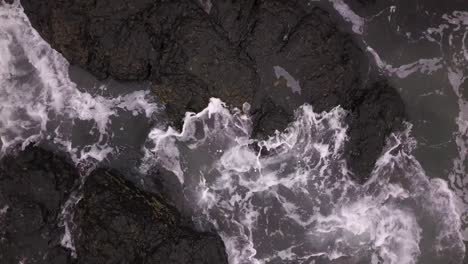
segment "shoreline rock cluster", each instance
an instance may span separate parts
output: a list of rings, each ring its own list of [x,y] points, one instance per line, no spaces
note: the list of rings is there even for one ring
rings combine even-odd
[[[108,263],[228,263],[223,242],[220,237],[213,233],[196,231],[191,223],[179,214],[177,210],[159,195],[142,191],[116,172],[105,169],[97,169],[85,178],[81,178],[74,165],[58,155],[37,147],[30,146],[18,154],[4,157],[0,163],[0,220],[2,227],[0,234],[0,263],[37,263],[58,264],[71,263],[75,264]],[[73,193],[77,193],[80,198],[69,214],[64,216],[63,209]],[[61,246],[64,234],[74,247],[76,258],[72,257],[72,251]],[[63,221],[65,216],[70,219],[67,233]]]
[[[305,103],[311,104],[316,112],[326,111],[338,105],[349,111],[349,141],[346,147],[347,159],[357,181],[366,181],[388,135],[399,128],[405,117],[404,105],[397,91],[372,71],[367,56],[347,33],[342,32],[327,12],[307,1],[258,1],[254,0],[232,1],[221,0],[200,2],[196,1],[155,1],[151,0],[125,1],[93,0],[69,1],[41,1],[23,0],[22,4],[32,24],[46,40],[72,64],[82,67],[100,79],[111,78],[123,81],[150,81],[154,92],[165,105],[167,114],[173,125],[179,128],[186,111],[198,112],[206,106],[210,97],[218,97],[230,106],[241,108],[244,102],[249,102],[254,122],[254,137],[266,137],[275,131],[284,129],[291,120],[296,108]]]
[[[397,91],[372,70],[366,55],[347,33],[342,32],[327,12],[306,2],[275,0],[208,1],[162,0],[111,1],[107,0],[42,1],[22,0],[22,4],[32,24],[46,41],[73,65],[81,67],[100,79],[112,78],[121,81],[149,81],[155,94],[164,105],[171,124],[179,128],[186,111],[199,111],[205,107],[210,97],[218,97],[232,107],[241,107],[246,102],[250,103],[254,126],[254,137],[266,137],[276,130],[283,130],[292,119],[296,108],[305,103],[313,105],[315,111],[327,111],[338,105],[349,111],[349,140],[346,146],[345,154],[356,181],[365,182],[381,152],[387,136],[400,128],[406,117],[403,103]],[[25,259],[29,263],[228,263],[224,245],[219,235],[196,231],[192,223],[167,201],[167,194],[160,195],[142,191],[113,170],[101,169],[92,172],[81,185],[81,177],[71,163],[55,154],[36,147],[29,147],[18,155],[4,157],[0,162],[0,222],[4,227],[0,232],[0,263],[19,263]],[[81,198],[73,210],[71,233],[78,258],[73,258],[70,252],[60,245],[65,230],[61,220],[63,207],[72,193],[79,190]]]

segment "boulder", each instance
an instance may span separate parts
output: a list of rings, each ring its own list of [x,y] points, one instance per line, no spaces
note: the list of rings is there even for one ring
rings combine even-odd
[[[71,263],[71,258],[69,253],[60,243],[65,230],[61,222],[62,207],[68,198],[79,175],[72,165],[59,156],[38,148],[28,147],[17,155],[4,156],[0,161],[0,263],[47,263],[54,264]]]
[[[76,248],[80,263],[133,263],[208,264],[227,263],[227,257],[222,240],[216,234],[194,231],[190,225],[172,206],[168,205],[162,197],[141,191],[112,171],[102,169],[93,172],[87,179],[83,187],[83,197],[77,205],[74,219],[78,227],[74,232],[74,237],[77,237]]]
[[[73,165],[60,156],[36,147],[27,147],[23,152],[5,157],[0,161],[0,263],[88,264],[115,263],[172,263],[209,264],[228,263],[224,245],[220,237],[213,233],[195,230],[190,218],[184,217],[160,195],[142,191],[114,171],[103,169],[95,170],[83,180]],[[71,240],[68,246],[72,251],[62,246],[65,230],[64,219],[68,220],[67,225]],[[72,197],[81,197],[76,202],[70,203]]]

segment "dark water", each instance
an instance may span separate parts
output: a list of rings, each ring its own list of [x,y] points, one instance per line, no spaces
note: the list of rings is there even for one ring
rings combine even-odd
[[[428,176],[446,179],[460,199],[465,227],[468,221],[467,208],[468,200],[467,159],[468,133],[468,82],[466,81],[468,61],[468,4],[464,1],[453,0],[447,1],[378,1],[364,6],[357,1],[330,1],[334,6],[329,6],[330,10],[342,9],[340,16],[344,17],[343,26],[353,33],[356,38],[368,51],[368,55],[397,89],[405,102],[407,112],[413,125],[412,134],[417,140],[418,144],[414,154],[425,170]]]

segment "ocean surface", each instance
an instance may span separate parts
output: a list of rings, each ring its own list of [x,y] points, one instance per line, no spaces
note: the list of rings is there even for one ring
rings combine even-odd
[[[122,163],[136,171],[144,186],[147,172],[157,165],[171,171],[183,187],[183,194],[194,213],[194,221],[202,228],[215,228],[224,240],[231,264],[258,263],[361,263],[410,264],[465,263],[465,242],[468,238],[468,85],[465,81],[468,69],[468,4],[463,5],[462,1],[384,1],[365,7],[349,0],[310,1],[326,8],[366,51],[373,65],[385,74],[404,99],[410,119],[405,130],[390,135],[369,180],[364,186],[351,181],[343,152],[347,127],[345,121],[347,111],[338,106],[329,112],[315,113],[313,105],[303,105],[296,112],[294,121],[287,128],[264,140],[251,138],[252,126],[248,103],[241,109],[229,109],[218,98],[212,98],[200,113],[187,113],[182,130],[168,127],[164,115],[164,106],[149,92],[149,84],[139,83],[100,82],[79,68],[71,67],[63,57],[49,46],[31,26],[18,0],[12,4],[0,3],[0,155],[17,151],[34,142],[46,148],[67,153],[84,175],[100,164],[124,170]],[[271,70],[278,76],[286,76],[297,93],[308,87],[300,87],[286,70],[279,65]],[[73,251],[73,238],[66,231],[61,244]]]

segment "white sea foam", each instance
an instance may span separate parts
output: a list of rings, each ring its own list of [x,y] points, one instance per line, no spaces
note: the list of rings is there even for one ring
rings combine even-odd
[[[455,11],[451,14],[446,14],[442,17],[447,21],[444,25],[443,30],[440,34],[444,34],[449,35],[450,43],[445,43],[439,42],[442,47],[448,48],[451,52],[447,52],[447,64],[450,65],[447,70],[447,76],[457,98],[459,109],[459,114],[456,119],[458,130],[455,134],[455,141],[457,145],[459,156],[454,160],[452,172],[450,176],[450,186],[457,194],[461,201],[459,207],[462,212],[464,225],[464,237],[468,242],[468,179],[466,176],[468,172],[468,99],[464,97],[463,92],[468,87],[461,87],[466,80],[468,73],[467,69],[468,63],[466,36],[468,33],[468,12]]]
[[[415,73],[421,73],[429,75],[443,68],[443,62],[442,58],[429,58],[419,59],[416,61],[396,67],[388,63],[381,59],[379,55],[372,47],[368,46],[366,49],[374,59],[375,62],[378,67],[389,76],[395,76],[399,78],[405,78]]]
[[[468,46],[467,42],[468,28],[468,12],[464,10],[440,15],[441,24],[419,29],[422,35],[418,38],[411,37],[409,32],[407,36],[411,43],[418,41],[427,41],[435,43],[440,47],[440,57],[426,58],[420,58],[412,62],[401,65],[392,65],[381,58],[377,50],[366,43],[366,39],[374,37],[355,29],[365,29],[365,24],[371,22],[375,16],[383,14],[387,9],[381,11],[373,17],[367,18],[358,17],[347,5],[342,5],[341,1],[329,0],[340,15],[353,26],[354,32],[362,36],[362,42],[380,70],[389,77],[406,78],[416,73],[420,73],[429,76],[436,72],[445,72],[450,85],[457,98],[455,103],[459,105],[459,113],[455,120],[458,131],[454,132],[453,138],[458,150],[458,156],[454,159],[450,174],[448,175],[450,188],[456,193],[458,198],[457,207],[461,214],[464,237],[468,242],[468,177],[465,177],[468,173],[468,102],[462,92],[468,88],[462,86],[468,75],[467,69],[468,63]],[[389,6],[388,17],[389,23],[392,18],[393,13],[397,10],[397,6]],[[395,29],[400,35],[400,26]],[[433,93],[442,93],[442,88]],[[431,20],[438,21],[435,16]],[[398,23],[394,19],[391,23]],[[447,175],[439,175],[445,178]]]
[[[329,0],[333,5],[335,9],[347,22],[351,23],[353,32],[359,34],[364,34],[365,19],[356,14],[346,3],[344,0]]]
[[[343,146],[346,141],[345,111],[338,107],[327,113],[314,113],[311,106],[303,106],[297,111],[296,119],[287,129],[264,141],[259,141],[251,138],[252,123],[249,116],[239,110],[229,111],[220,100],[212,99],[208,107],[199,113],[187,113],[182,131],[154,128],[148,136],[150,146],[145,149],[145,169],[157,164],[173,172],[184,186],[185,194],[196,210],[207,218],[219,231],[226,244],[231,263],[266,263],[271,262],[294,263],[320,259],[331,263],[345,259],[351,262],[364,260],[370,263],[415,263],[429,259],[434,263],[460,263],[465,251],[460,232],[460,222],[455,199],[445,182],[439,179],[428,180],[419,164],[410,153],[414,144],[407,132],[392,135],[367,184],[359,186],[349,179],[349,171],[343,156]],[[68,150],[77,163],[84,159],[103,160],[114,150],[108,144],[111,135],[108,126],[113,117],[125,111],[150,117],[159,108],[147,98],[147,92],[139,91],[112,99],[79,91],[68,78],[68,63],[33,30],[19,3],[0,5],[0,134],[3,154],[17,144],[25,145],[42,140],[50,140]],[[78,147],[70,139],[74,123],[89,120],[97,137],[94,144]],[[355,16],[342,1],[334,1],[335,7],[349,18],[356,33],[362,33],[363,20]],[[73,241],[69,231],[71,222],[64,220],[66,231],[61,244],[73,250]],[[403,70],[421,69],[417,64]],[[71,216],[64,210],[64,218]]]
[[[453,11],[452,13],[442,15],[443,23],[425,30],[424,37],[426,40],[437,43],[443,51],[440,65],[444,65],[443,69],[446,73],[448,81],[456,97],[459,108],[459,115],[454,119],[459,131],[454,132],[454,137],[458,150],[458,156],[454,159],[452,171],[449,176],[450,182],[450,188],[458,195],[458,208],[462,216],[464,238],[468,241],[468,180],[466,176],[468,172],[468,105],[467,98],[464,98],[463,92],[466,87],[462,87],[468,75],[467,69],[468,63],[468,56],[466,38],[468,31],[468,12],[464,11]]]
[[[248,115],[236,110],[231,114],[219,99],[211,99],[208,107],[199,113],[186,115],[183,131],[154,129],[149,138],[152,147],[148,148],[146,154],[146,165],[150,167],[156,163],[174,172],[183,183],[186,196],[200,214],[204,215],[219,231],[226,244],[229,255],[230,263],[268,263],[272,262],[295,263],[317,259],[331,263],[347,259],[351,262],[362,261],[386,263],[417,263],[421,259],[430,259],[435,263],[445,263],[447,257],[460,264],[465,250],[460,231],[460,221],[452,194],[443,180],[438,179],[428,180],[419,164],[410,153],[416,143],[409,136],[409,130],[390,137],[386,148],[376,165],[369,182],[364,185],[355,184],[349,177],[349,172],[343,156],[343,146],[346,140],[345,111],[338,107],[329,112],[314,113],[311,106],[305,105],[297,111],[295,121],[284,131],[264,141],[258,141],[250,138],[252,124]],[[431,245],[422,247],[427,241],[431,241]]]
[[[138,91],[113,98],[109,98],[80,91],[76,87],[74,83],[70,81],[68,74],[69,63],[46,43],[32,27],[19,2],[15,0],[13,4],[0,3],[0,83],[0,133],[1,155],[20,144],[24,147],[31,143],[46,139],[57,144],[63,145],[63,149],[68,151],[75,162],[93,161],[101,161],[110,155],[114,150],[109,144],[112,133],[108,130],[113,117],[118,116],[120,112],[129,112],[135,115],[142,114],[149,118],[160,109],[150,98],[149,91]],[[85,121],[92,125],[88,133],[95,136],[94,141],[81,146],[70,137],[75,133],[74,127]]]
[[[85,174],[90,167],[107,158],[116,151],[113,140],[114,131],[111,131],[110,125],[114,117],[126,112],[136,115],[143,115],[148,119],[161,109],[152,99],[148,91],[135,91],[131,93],[109,98],[80,91],[68,76],[69,63],[46,43],[32,27],[18,0],[11,4],[0,1],[0,7],[0,157],[10,151],[17,149],[18,144],[23,148],[32,143],[47,142],[57,145],[63,150],[68,152],[73,161],[83,169]],[[62,246],[69,249],[76,257],[71,231],[73,227],[73,214],[72,209],[78,200],[71,196],[63,210],[61,216],[65,232],[61,241]],[[74,134],[77,138],[92,135],[92,139],[84,143],[73,139]],[[90,129],[82,132],[74,128],[90,125]]]

